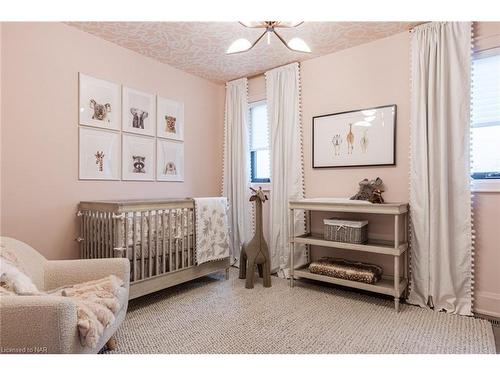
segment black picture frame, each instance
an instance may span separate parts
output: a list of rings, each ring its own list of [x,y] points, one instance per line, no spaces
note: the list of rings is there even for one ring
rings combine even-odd
[[[312,169],[324,169],[347,168],[375,167],[388,166],[396,166],[396,156],[397,122],[397,104],[391,104],[389,105],[384,105],[353,110],[333,113],[315,116],[312,117]],[[343,165],[321,166],[315,166],[315,120],[319,118],[342,115],[349,113],[361,112],[364,111],[381,109],[386,108],[391,108],[391,106],[394,110],[393,123],[393,140],[392,144],[393,148],[392,159],[392,163],[359,164],[353,165]]]

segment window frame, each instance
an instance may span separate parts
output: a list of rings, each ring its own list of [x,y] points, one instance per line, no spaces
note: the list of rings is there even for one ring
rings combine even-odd
[[[252,150],[250,146],[250,184],[256,184],[263,183],[267,184],[271,183],[270,178],[257,178],[255,174],[256,170],[256,150]],[[259,106],[265,104],[267,108],[267,100],[263,99],[249,103],[248,107],[249,129],[249,147],[251,144],[252,120],[251,112],[253,107]],[[267,149],[270,151],[270,148]],[[269,126],[268,129],[269,132]]]
[[[500,175],[497,177],[489,177],[493,173],[499,173],[500,171],[491,171],[479,172],[473,173],[471,169],[470,173],[471,187],[474,192],[500,192]],[[493,56],[500,55],[500,47],[496,47],[484,50],[475,52],[472,57],[472,64],[475,59],[487,58]],[[470,125],[471,129],[471,133],[474,127],[472,121]],[[471,103],[472,101],[472,87],[471,89]],[[473,138],[471,142],[474,142]],[[473,156],[471,154],[471,159]]]

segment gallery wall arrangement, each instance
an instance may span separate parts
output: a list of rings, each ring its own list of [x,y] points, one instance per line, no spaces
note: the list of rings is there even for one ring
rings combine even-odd
[[[79,180],[163,181],[175,181],[182,182],[184,178],[184,104],[152,94],[80,73],[79,78]]]

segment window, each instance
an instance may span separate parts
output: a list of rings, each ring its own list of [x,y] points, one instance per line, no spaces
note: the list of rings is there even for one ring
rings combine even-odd
[[[249,129],[250,141],[251,178],[251,182],[259,183],[270,182],[270,159],[267,116],[267,106],[265,101],[250,103],[250,125]]]
[[[496,50],[496,54],[492,54],[490,49],[487,54],[477,54],[473,61],[472,115],[472,146],[471,150],[472,166],[472,178],[475,180],[485,180],[500,179],[500,50]]]

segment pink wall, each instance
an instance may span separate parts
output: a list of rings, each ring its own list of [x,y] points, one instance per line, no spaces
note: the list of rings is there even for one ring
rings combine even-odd
[[[301,63],[302,96],[306,195],[310,197],[330,196],[349,197],[357,191],[357,183],[364,178],[381,177],[386,185],[384,196],[388,201],[408,201],[408,174],[409,162],[408,155],[409,131],[409,33],[402,33],[397,35]],[[397,136],[396,157],[396,166],[382,167],[356,168],[312,169],[312,120],[313,116],[383,105],[397,104],[397,119],[396,132]]]
[[[78,202],[82,200],[202,196],[219,195],[221,178],[223,127],[224,87],[186,73],[60,23],[4,23],[2,30],[2,112],[1,167],[2,235],[15,237],[32,245],[48,258],[74,258],[79,255],[74,239],[77,235],[77,223],[75,215]],[[185,102],[185,183],[161,182],[78,181],[78,71],[177,100]]]

